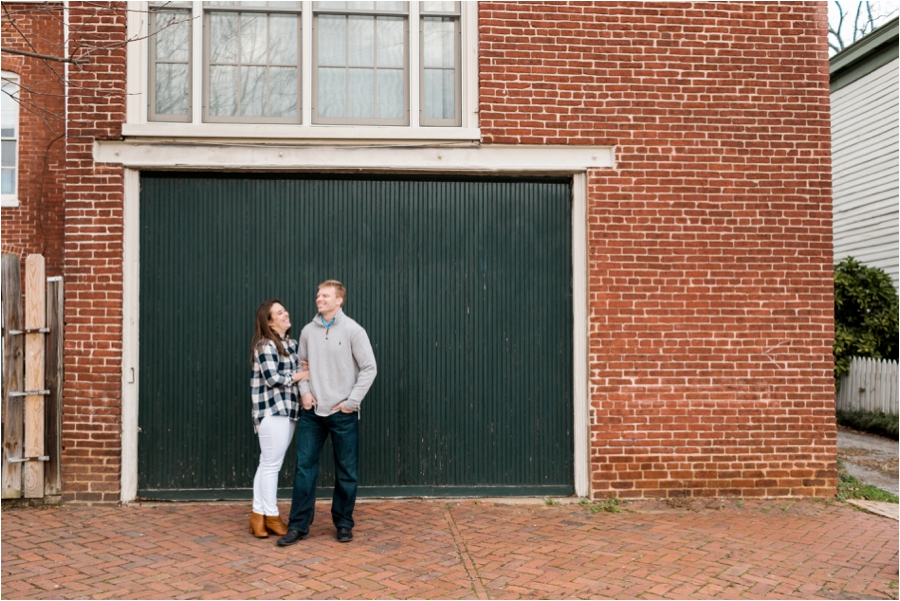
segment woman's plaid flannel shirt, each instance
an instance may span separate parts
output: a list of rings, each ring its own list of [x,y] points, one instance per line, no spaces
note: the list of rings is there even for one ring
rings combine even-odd
[[[297,354],[298,342],[288,338],[281,341],[288,356],[280,355],[274,342],[270,340],[260,349],[256,350],[251,379],[252,417],[256,433],[263,418],[269,416],[286,416],[293,420],[298,419],[299,405],[297,398],[297,387],[293,381],[292,372],[300,371],[299,360]]]

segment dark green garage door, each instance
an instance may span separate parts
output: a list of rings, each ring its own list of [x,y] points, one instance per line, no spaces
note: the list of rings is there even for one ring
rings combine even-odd
[[[345,311],[368,330],[380,372],[361,409],[361,495],[560,495],[573,493],[573,417],[571,211],[569,182],[542,180],[400,180],[144,173],[141,180],[140,303],[139,494],[143,498],[250,498],[259,450],[250,419],[250,343],[256,306],[266,298],[280,298],[292,315],[294,337],[314,315],[317,283],[332,277],[349,288]],[[293,446],[285,461],[281,485],[289,488],[294,464]],[[321,485],[332,486],[331,458],[324,459]]]

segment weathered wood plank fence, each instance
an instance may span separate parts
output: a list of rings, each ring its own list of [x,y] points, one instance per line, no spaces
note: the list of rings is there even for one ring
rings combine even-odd
[[[867,412],[897,415],[900,408],[900,395],[898,395],[898,363],[894,361],[880,360],[856,357],[852,358],[849,373],[841,377],[840,389],[836,396],[836,410],[843,412]]]
[[[45,259],[40,255],[29,255],[26,259],[24,312],[19,257],[5,253],[2,257],[3,364],[2,417],[2,481],[0,487],[2,498],[46,498],[61,495],[61,444],[63,317],[63,286],[61,278],[45,278]]]

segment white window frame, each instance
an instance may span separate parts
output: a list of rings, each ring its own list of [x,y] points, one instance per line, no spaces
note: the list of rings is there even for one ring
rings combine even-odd
[[[410,33],[409,12],[409,4],[418,4],[414,1],[405,3],[407,8],[395,11],[363,10],[345,9],[333,10],[316,8],[312,16],[313,26],[313,40],[312,47],[313,57],[312,92],[312,106],[311,117],[314,124],[355,126],[369,124],[378,125],[379,121],[388,125],[402,127],[408,127],[411,123],[409,119],[409,106],[411,90],[409,86],[409,71],[410,67],[409,54],[409,39]],[[322,16],[339,16],[344,18],[356,16],[374,17],[376,21],[380,17],[388,17],[399,18],[403,19],[404,54],[403,61],[404,83],[404,103],[400,117],[391,119],[372,117],[360,119],[349,117],[326,117],[318,114],[318,92],[320,84],[318,74],[321,64],[318,57],[319,33],[318,25]],[[348,69],[349,65],[344,65],[340,68]],[[373,70],[377,70],[378,66],[373,64]],[[349,104],[349,97],[343,99]]]
[[[292,117],[246,117],[239,114],[228,116],[220,116],[212,115],[209,109],[209,100],[211,75],[210,56],[210,30],[213,13],[229,13],[238,15],[239,19],[248,14],[265,15],[267,20],[270,15],[290,15],[298,17],[301,23],[303,16],[299,9],[292,7],[285,8],[273,7],[241,7],[205,6],[202,19],[203,49],[204,56],[203,63],[204,72],[202,77],[203,87],[202,93],[203,113],[203,121],[207,123],[274,123],[290,125],[298,124],[302,114],[302,107],[299,106],[301,95],[297,97],[298,107],[297,114]],[[303,86],[303,75],[298,64],[298,86]],[[299,45],[297,49],[299,57],[302,50],[301,32],[297,31]],[[236,101],[239,106],[241,102],[240,94],[236,94]],[[235,59],[239,64],[243,60],[236,55]],[[267,96],[269,91],[267,85]],[[266,67],[271,66],[267,63]]]
[[[576,496],[589,497],[591,493],[590,468],[590,362],[588,333],[592,330],[588,299],[588,178],[593,169],[616,169],[615,148],[606,146],[583,146],[577,145],[450,147],[422,148],[389,147],[363,152],[346,144],[288,147],[284,145],[207,144],[169,143],[152,140],[100,141],[94,144],[94,160],[99,163],[123,165],[125,173],[124,200],[123,299],[122,397],[122,439],[121,502],[130,502],[136,498],[138,467],[139,360],[140,202],[140,172],[174,168],[190,171],[223,172],[280,172],[343,173],[350,170],[356,173],[410,173],[444,175],[482,175],[486,173],[519,176],[551,175],[572,177],[573,328],[574,420],[574,479]]]
[[[15,186],[13,194],[2,194],[2,200],[0,200],[0,206],[5,207],[19,207],[19,200],[18,196],[19,188],[20,161],[21,151],[20,143],[21,139],[21,125],[20,106],[16,102],[16,118],[17,122],[15,135],[16,151],[16,159],[14,183]],[[2,79],[3,83],[10,83],[20,90],[20,78],[17,74],[6,71],[2,71]]]
[[[156,101],[155,88],[156,73],[154,68],[150,68],[150,63],[156,62],[156,54],[152,44],[148,42],[147,46],[148,58],[148,74],[150,77],[147,84],[148,118],[155,122],[165,122],[165,121],[182,123],[190,121],[192,108],[191,104],[193,97],[191,87],[193,79],[191,73],[192,63],[189,59],[188,66],[188,111],[186,115],[176,114],[166,114],[162,113],[156,114],[154,105]],[[188,8],[180,3],[172,3],[172,6],[168,7],[170,11],[179,11]],[[189,28],[188,39],[192,40],[194,27],[192,22],[188,22],[187,27]],[[148,16],[149,21],[155,21],[158,17],[151,12]]]
[[[462,83],[460,75],[461,48],[457,48],[454,58],[455,62],[454,67],[456,71],[454,96],[455,115],[451,118],[426,118],[424,103],[425,90],[424,81],[425,66],[424,39],[425,22],[428,17],[434,18],[449,17],[454,21],[455,36],[458,44],[462,47],[461,24],[461,18],[455,9],[452,13],[445,13],[441,11],[430,11],[420,14],[417,23],[411,29],[419,38],[419,60],[418,67],[420,83],[419,88],[419,97],[421,105],[419,109],[420,123],[426,126],[439,126],[443,125],[454,126],[459,125],[459,118],[461,102],[461,93]],[[466,2],[458,2],[457,5],[461,7]]]
[[[146,1],[128,13],[128,37],[136,42],[128,44],[126,122],[123,127],[123,135],[127,137],[182,139],[224,138],[265,140],[272,139],[301,141],[318,140],[351,140],[357,143],[378,142],[466,141],[476,142],[481,139],[478,118],[478,6],[476,2],[462,2],[460,15],[461,45],[460,53],[461,123],[457,126],[424,126],[420,124],[420,94],[420,71],[417,60],[409,69],[409,125],[329,125],[312,123],[312,42],[312,0],[302,2],[301,65],[301,124],[235,123],[209,123],[203,121],[203,36],[195,28],[191,41],[191,118],[189,122],[173,123],[148,120],[149,69],[148,16]],[[420,18],[418,2],[410,1],[409,22],[416,32]],[[193,2],[192,17],[195,26],[203,23],[204,5],[200,2]],[[409,35],[409,57],[420,57],[419,35]]]

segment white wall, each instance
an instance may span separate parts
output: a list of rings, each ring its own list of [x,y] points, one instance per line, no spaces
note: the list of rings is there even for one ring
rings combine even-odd
[[[866,265],[883,268],[891,277],[895,286],[900,287],[900,236],[897,229],[900,216],[900,96],[898,92],[900,60],[895,60],[831,94],[833,160],[834,238],[835,263],[850,255]]]

